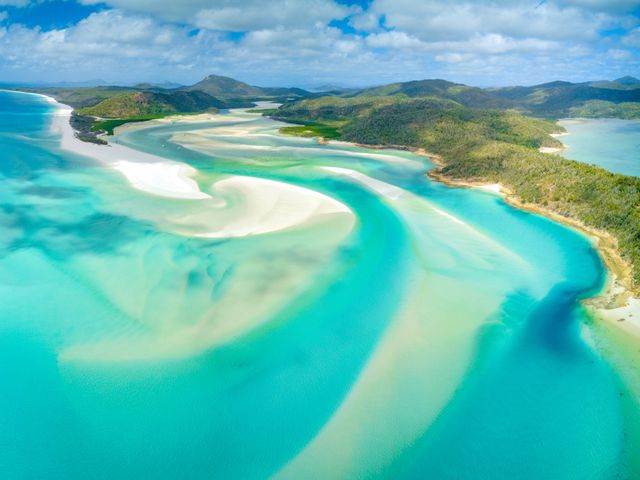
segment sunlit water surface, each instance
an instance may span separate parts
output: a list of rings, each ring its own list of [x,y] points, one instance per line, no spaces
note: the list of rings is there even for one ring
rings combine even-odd
[[[116,138],[119,143],[192,165],[204,193],[220,180],[235,174],[282,181],[329,195],[349,207],[354,215],[337,215],[271,233],[234,238],[198,239],[183,225],[213,221],[220,213],[207,202],[159,197],[133,189],[119,173],[59,149],[57,136],[49,130],[54,109],[39,97],[0,92],[0,198],[0,477],[13,479],[268,478],[601,479],[632,478],[628,430],[637,426],[638,416],[621,401],[626,392],[617,364],[604,357],[578,299],[597,293],[605,278],[602,264],[587,238],[548,220],[516,210],[492,193],[446,187],[425,177],[430,162],[407,152],[368,150],[344,144],[321,145],[312,140],[277,135],[278,124],[255,114],[231,112],[203,124],[168,123],[127,130]],[[229,193],[219,209],[242,207],[248,199]]]

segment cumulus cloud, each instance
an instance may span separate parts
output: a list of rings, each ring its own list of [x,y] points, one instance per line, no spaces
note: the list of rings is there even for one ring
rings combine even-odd
[[[333,0],[180,0],[78,0],[85,4],[106,5],[112,9],[98,11],[68,28],[45,31],[4,22],[0,27],[0,77],[67,75],[73,79],[103,77],[114,81],[155,80],[194,81],[208,73],[228,74],[260,85],[336,83],[364,85],[437,76],[479,84],[530,83],[558,78],[573,79],[639,74],[640,22],[635,9],[638,1],[616,0],[549,0],[545,2],[522,0],[373,0],[367,8],[346,6]],[[354,30],[337,28],[332,20],[345,20]],[[0,0],[0,4],[25,4],[27,0]]]
[[[625,46],[637,48],[640,48],[640,28],[636,28],[632,30],[627,34],[623,37],[622,42]]]
[[[0,6],[7,6],[22,7],[27,6],[30,2],[30,0],[0,0]]]
[[[260,0],[245,0],[241,2],[230,0],[219,0],[215,2],[208,0],[183,0],[178,2],[157,0],[96,0],[80,0],[85,4],[94,4],[105,3],[111,6],[136,12],[150,14],[165,20],[184,22],[203,28],[225,31],[245,31],[279,27],[289,27],[296,28],[314,25],[319,22],[327,23],[333,19],[342,19],[354,10],[336,3],[332,0],[272,0],[268,2]]]
[[[460,40],[469,38],[477,34],[496,34],[517,38],[541,38],[547,40],[580,41],[591,41],[599,39],[598,31],[605,28],[613,28],[621,20],[606,13],[569,6],[563,6],[547,2],[535,8],[534,2],[498,2],[457,0],[424,2],[415,0],[374,0],[370,10],[385,16],[387,26],[416,36],[425,41],[450,40]]]

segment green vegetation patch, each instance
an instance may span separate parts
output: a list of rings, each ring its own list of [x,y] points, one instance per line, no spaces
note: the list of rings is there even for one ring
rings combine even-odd
[[[338,139],[341,135],[336,127],[325,125],[304,125],[298,126],[284,127],[278,130],[280,133],[288,135],[293,135],[305,137],[321,137],[325,139]]]
[[[132,118],[112,119],[98,121],[94,122],[91,128],[91,132],[99,132],[104,131],[108,135],[114,135],[114,129],[125,124],[129,123],[142,122],[164,117],[166,115],[148,115],[146,116]]]

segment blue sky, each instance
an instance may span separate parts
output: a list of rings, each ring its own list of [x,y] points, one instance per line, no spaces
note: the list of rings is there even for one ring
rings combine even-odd
[[[640,0],[627,0],[297,0],[0,0],[0,82],[77,81],[100,79],[110,83],[163,82],[193,83],[209,73],[228,75],[258,85],[285,85],[311,87],[325,84],[363,86],[425,78],[442,78],[482,86],[538,83],[558,79],[577,81],[614,78],[628,74],[640,76]]]

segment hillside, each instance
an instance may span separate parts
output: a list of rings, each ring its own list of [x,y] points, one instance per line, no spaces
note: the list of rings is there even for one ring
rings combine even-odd
[[[19,90],[44,94],[53,97],[58,101],[77,109],[95,105],[104,100],[123,93],[136,90],[129,87],[113,86],[101,86],[99,87],[67,87],[27,88],[19,88]]]
[[[269,99],[274,100],[287,101],[314,96],[311,92],[297,88],[281,88],[261,87],[253,86],[229,77],[214,75],[210,75],[193,85],[181,88],[181,90],[193,92],[194,91],[201,91],[213,96],[228,100],[233,100],[237,106],[253,106],[251,100],[265,100]]]
[[[640,118],[640,114],[633,104],[640,102],[640,88],[630,88],[626,85],[615,82],[604,84],[600,82],[592,84],[588,83],[553,82],[529,87],[507,87],[490,90],[492,94],[511,103],[522,111],[533,115],[557,118],[568,117],[588,117],[611,116],[622,118]]]
[[[509,87],[482,89],[439,79],[404,82],[364,89],[359,92],[341,95],[345,97],[381,97],[426,98],[430,97],[451,100],[463,106],[473,108],[514,109],[525,114],[544,118],[590,117],[640,118],[640,80],[627,76],[615,80],[585,83],[575,83],[558,81],[527,87]]]
[[[614,82],[622,85],[640,87],[640,79],[636,78],[632,76],[625,76],[614,80]]]
[[[254,87],[245,83],[229,77],[214,75],[210,75],[193,85],[180,88],[186,91],[201,91],[213,96],[228,97],[257,97],[264,94],[262,90],[258,87]]]
[[[384,86],[365,89],[356,94],[356,96],[363,97],[390,96],[405,96],[410,98],[429,97],[434,97],[456,101],[462,105],[470,107],[481,108],[509,108],[513,106],[512,102],[482,89],[438,79],[389,84]]]
[[[617,239],[618,248],[623,258],[633,266],[633,286],[638,289],[640,280],[640,179],[614,174],[597,167],[539,152],[538,147],[558,145],[557,140],[548,134],[559,129],[553,122],[526,117],[514,112],[467,108],[453,101],[444,99],[411,99],[392,97],[349,99],[326,97],[284,105],[273,113],[272,118],[309,125],[297,129],[302,132],[330,128],[334,138],[365,144],[403,146],[424,149],[440,156],[443,163],[437,174],[447,180],[500,183],[512,191],[517,199],[525,204],[545,209],[596,230],[608,232]]]
[[[78,114],[106,118],[122,118],[152,115],[165,115],[175,113],[185,113],[198,112],[213,109],[225,108],[227,104],[202,91],[186,92],[181,91],[168,93],[163,93],[147,91],[139,92],[125,92],[108,98],[93,106],[80,109]]]

